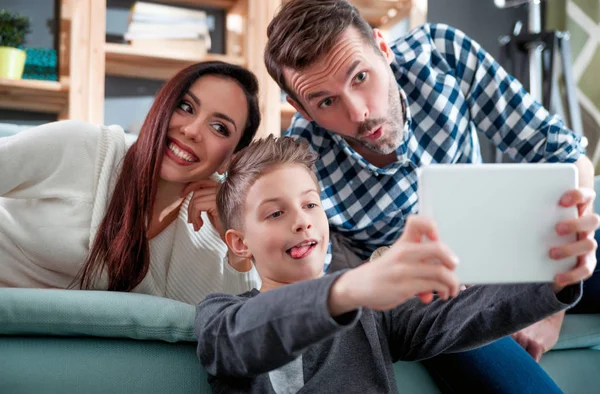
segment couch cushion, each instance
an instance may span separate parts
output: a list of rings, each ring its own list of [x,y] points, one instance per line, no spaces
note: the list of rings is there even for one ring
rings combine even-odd
[[[580,315],[567,315],[565,318],[557,345],[552,350],[596,347],[596,346],[600,345],[600,315],[596,314],[584,314]]]
[[[98,291],[39,289],[16,289],[6,288],[0,291],[0,334],[25,335],[89,336],[126,338],[172,342],[186,341],[191,342],[195,341],[194,332],[195,307],[191,305],[169,299],[141,294]]]

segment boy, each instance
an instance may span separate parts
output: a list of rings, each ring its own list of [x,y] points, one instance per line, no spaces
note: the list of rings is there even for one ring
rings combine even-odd
[[[238,296],[221,294],[210,295],[198,305],[196,321],[199,360],[210,376],[209,380],[215,392],[273,393],[305,391],[310,392],[370,392],[385,393],[397,391],[392,365],[394,361],[424,359],[445,352],[461,351],[483,345],[575,304],[581,295],[580,279],[569,281],[568,287],[546,284],[471,287],[459,294],[459,280],[453,272],[458,262],[450,250],[438,241],[434,223],[415,215],[409,219],[403,235],[389,250],[369,264],[323,276],[323,267],[329,239],[328,221],[320,201],[320,190],[312,167],[316,158],[306,144],[287,137],[277,139],[270,137],[252,144],[233,159],[227,177],[217,196],[217,206],[226,231],[225,240],[235,255],[252,259],[262,280],[262,288]],[[427,235],[433,242],[421,245],[421,235]]]

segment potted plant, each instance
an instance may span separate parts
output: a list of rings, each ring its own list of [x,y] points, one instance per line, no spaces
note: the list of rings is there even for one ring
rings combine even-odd
[[[23,73],[26,57],[26,52],[21,48],[25,41],[25,36],[30,32],[30,22],[29,18],[6,10],[0,10],[0,78],[16,79],[20,79]]]

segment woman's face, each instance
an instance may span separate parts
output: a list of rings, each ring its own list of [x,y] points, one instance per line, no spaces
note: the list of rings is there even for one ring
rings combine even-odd
[[[210,75],[206,75],[195,81],[178,105],[171,117],[168,128],[165,152],[161,167],[160,176],[163,180],[171,182],[186,183],[206,179],[215,172],[224,172],[229,160],[241,138],[248,116],[248,106],[244,92],[236,81],[222,77]]]

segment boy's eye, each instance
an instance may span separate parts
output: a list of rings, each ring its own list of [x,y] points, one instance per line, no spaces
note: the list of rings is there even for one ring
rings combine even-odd
[[[367,73],[364,71],[362,71],[355,76],[354,81],[355,83],[359,83],[363,82],[366,78],[367,77]]]
[[[317,207],[317,204],[315,203],[310,203],[305,206],[309,209],[312,209]]]
[[[319,108],[325,108],[330,107],[333,103],[333,99],[331,98],[326,98],[326,99],[320,102],[319,104]]]
[[[184,111],[184,112],[191,113],[193,112],[193,108],[192,107],[189,103],[185,101],[181,101],[179,105],[178,104],[178,108]]]
[[[280,211],[276,211],[269,215],[269,218],[276,218],[281,216],[282,214],[282,212]]]

